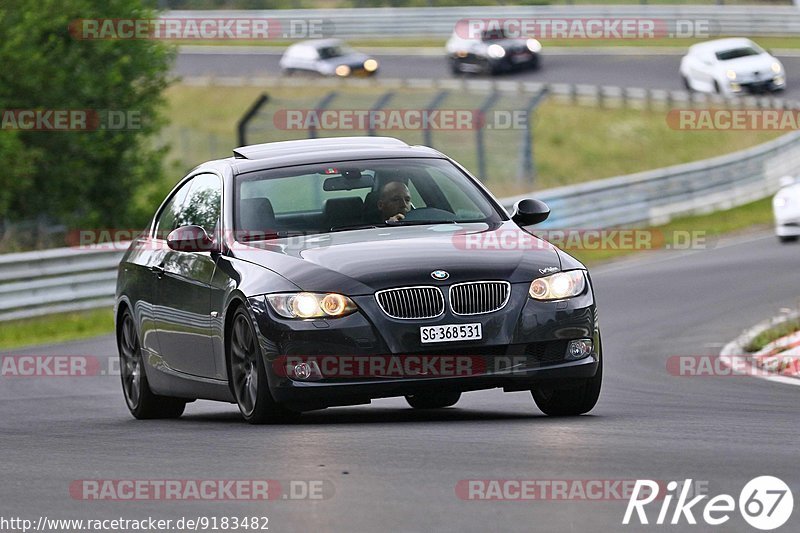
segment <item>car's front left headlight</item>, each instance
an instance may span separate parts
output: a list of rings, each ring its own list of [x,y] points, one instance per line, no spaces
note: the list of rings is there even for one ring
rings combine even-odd
[[[587,283],[585,275],[582,270],[573,270],[554,274],[540,278],[535,279],[531,284],[529,288],[529,296],[537,300],[557,300],[569,298],[577,296],[584,292]]]
[[[298,293],[290,293],[266,295],[266,300],[275,312],[285,318],[299,319],[320,318],[338,318],[351,314],[357,310],[355,303],[348,297],[337,293],[320,293],[300,292]]]
[[[776,74],[780,74],[783,70],[781,65],[780,63],[776,61],[777,62],[773,62],[771,66],[771,70]]]
[[[526,45],[528,49],[528,50],[534,53],[538,53],[542,50],[542,46],[540,42],[536,39],[531,38],[526,40]]]
[[[369,72],[373,72],[377,70],[379,65],[377,61],[377,60],[371,58],[364,61],[363,66],[365,70]]]
[[[737,76],[737,73],[733,70],[727,70],[726,73],[727,78],[731,80],[736,80]]]

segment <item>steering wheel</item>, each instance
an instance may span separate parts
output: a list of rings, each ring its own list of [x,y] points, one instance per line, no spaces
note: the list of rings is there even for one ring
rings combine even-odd
[[[455,214],[446,210],[430,207],[423,207],[421,208],[413,209],[406,214],[403,220],[408,221],[451,221],[455,218]]]

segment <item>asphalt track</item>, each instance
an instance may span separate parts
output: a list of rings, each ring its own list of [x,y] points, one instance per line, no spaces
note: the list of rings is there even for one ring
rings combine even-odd
[[[502,75],[496,79],[563,83],[586,84],[673,90],[684,89],[678,72],[681,54],[677,52],[664,54],[608,53],[601,51],[562,52],[548,55],[545,49],[541,70],[526,71]],[[273,50],[243,49],[237,53],[225,49],[215,50],[211,46],[190,50],[185,50],[178,55],[173,72],[180,76],[280,76],[279,62],[280,52]],[[380,61],[381,69],[378,75],[387,78],[410,78],[437,79],[453,77],[448,68],[443,55],[386,55],[378,53],[375,57]],[[787,72],[787,89],[779,95],[800,100],[800,73],[800,61],[800,57],[776,55],[783,63]]]
[[[412,411],[402,399],[384,399],[367,406],[334,408],[307,414],[296,424],[254,427],[241,422],[235,406],[208,402],[190,403],[183,418],[175,421],[136,421],[127,413],[117,376],[0,378],[0,480],[0,516],[30,518],[177,518],[204,516],[268,516],[270,531],[533,531],[558,532],[671,531],[754,531],[736,511],[724,526],[621,526],[627,501],[465,501],[456,496],[456,483],[470,479],[621,480],[640,478],[702,481],[711,494],[728,493],[736,498],[747,480],[767,473],[784,479],[795,495],[795,514],[780,531],[800,530],[800,467],[797,460],[799,388],[746,377],[678,377],[667,372],[667,359],[674,355],[708,355],[749,326],[797,302],[799,245],[780,245],[772,235],[764,233],[712,244],[701,250],[656,252],[593,270],[605,347],[606,376],[600,402],[590,415],[569,419],[546,418],[536,409],[529,394],[487,391],[465,394],[456,407],[430,413]],[[319,501],[86,501],[70,497],[70,483],[83,479],[240,479],[325,480],[334,495]],[[90,354],[103,360],[116,356],[112,337],[12,352],[16,354]],[[659,510],[648,508],[651,522]]]

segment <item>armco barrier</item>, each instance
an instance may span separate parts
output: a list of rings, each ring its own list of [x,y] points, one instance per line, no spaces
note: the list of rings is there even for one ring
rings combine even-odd
[[[163,18],[268,18],[288,25],[290,20],[325,20],[332,28],[332,36],[346,39],[392,37],[431,37],[445,40],[451,33],[458,20],[472,18],[600,19],[615,18],[661,20],[671,28],[676,21],[711,21],[711,29],[714,35],[777,35],[796,36],[800,30],[800,9],[792,6],[768,6],[758,5],[746,6],[628,5],[606,6],[560,5],[556,6],[501,6],[422,8],[372,8],[284,10],[166,11]]]

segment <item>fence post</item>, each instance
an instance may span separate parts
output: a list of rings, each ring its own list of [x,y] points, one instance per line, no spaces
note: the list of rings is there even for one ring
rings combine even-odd
[[[426,115],[430,115],[446,98],[449,94],[449,91],[445,90],[441,90],[435,95],[426,108]],[[432,135],[430,127],[430,122],[426,120],[424,123],[423,137],[424,136],[423,144],[426,146],[433,147],[432,139]]]
[[[380,110],[394,97],[395,93],[394,91],[387,91],[380,96],[369,111],[367,133],[370,136],[375,136],[376,132],[374,116],[375,112]]]
[[[238,139],[239,146],[247,146],[246,137],[247,127],[249,123],[258,113],[263,105],[269,101],[269,97],[266,93],[262,93],[240,119],[237,125]]]
[[[473,120],[473,126],[476,127],[476,149],[478,161],[478,178],[483,182],[487,180],[486,169],[484,135],[485,117],[487,112],[494,104],[499,97],[499,92],[492,92],[483,103],[479,110],[478,117]]]
[[[318,118],[321,111],[325,110],[330,103],[335,99],[338,94],[336,91],[331,91],[323,97],[315,107],[315,112]],[[314,125],[312,120],[309,125],[308,138],[312,139],[317,137],[316,127]]]
[[[536,94],[530,98],[525,109],[525,114],[526,122],[522,137],[520,168],[518,175],[518,182],[522,183],[526,181],[533,183],[536,176],[536,170],[534,162],[533,147],[533,133],[532,114],[535,109],[548,93],[548,87],[545,86]]]

